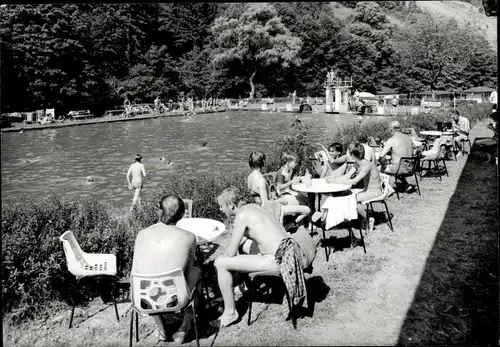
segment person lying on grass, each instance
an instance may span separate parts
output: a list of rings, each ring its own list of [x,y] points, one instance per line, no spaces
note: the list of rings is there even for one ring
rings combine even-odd
[[[238,188],[231,186],[222,191],[217,200],[221,210],[225,213],[228,218],[234,219],[233,228],[229,244],[223,255],[217,258],[214,263],[217,272],[219,288],[223,298],[224,306],[224,311],[215,324],[222,328],[237,322],[240,317],[235,307],[235,303],[232,272],[245,274],[263,271],[280,271],[284,276],[284,280],[294,306],[306,297],[306,290],[303,269],[309,265],[305,253],[294,239],[288,236],[282,224],[269,212],[261,206],[254,204],[245,204]],[[238,254],[238,249],[247,254]]]
[[[249,161],[249,165],[252,170],[247,180],[248,187],[256,203],[261,205],[265,202],[271,200],[271,192],[270,187],[262,173],[264,169],[266,158],[265,154],[259,151],[255,151],[250,154]],[[285,215],[290,215],[301,214],[306,215],[310,214],[310,209],[308,206],[289,204],[286,198],[280,198],[276,200],[284,206],[283,211]]]
[[[185,211],[184,201],[176,195],[166,195],[157,203],[157,214],[159,218],[159,222],[139,232],[136,238],[133,258],[132,273],[145,274],[162,274],[180,268],[184,270],[184,274],[188,286],[191,290],[201,277],[201,270],[193,265],[196,246],[196,238],[194,234],[175,225],[183,216]],[[191,306],[185,312],[182,325],[172,337],[177,344],[182,344],[193,320],[193,312]],[[160,341],[167,341],[167,334],[162,315],[152,315],[157,327],[157,336]],[[188,298],[179,298],[177,300],[188,300]],[[195,301],[200,296],[196,294]],[[200,292],[201,286],[196,291]]]
[[[382,195],[380,174],[376,166],[375,162],[369,161],[365,158],[364,145],[356,141],[349,149],[349,154],[354,160],[354,166],[357,170],[357,173],[353,179],[349,174],[339,177],[329,177],[325,180],[329,183],[337,183],[342,184],[355,185],[363,180],[364,188],[356,194],[356,200],[358,203],[358,214],[362,223],[362,227],[366,229],[366,212],[364,206],[361,205],[362,202],[378,197]],[[368,228],[368,232],[372,232],[373,228],[374,219],[370,218]]]

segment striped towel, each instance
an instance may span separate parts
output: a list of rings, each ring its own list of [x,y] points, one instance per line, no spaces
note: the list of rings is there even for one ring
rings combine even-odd
[[[302,303],[306,297],[307,293],[303,268],[306,264],[307,260],[305,255],[295,239],[289,237],[282,240],[279,245],[275,255],[276,260],[278,265],[280,265],[280,272],[284,281],[287,291],[289,295],[292,308]]]

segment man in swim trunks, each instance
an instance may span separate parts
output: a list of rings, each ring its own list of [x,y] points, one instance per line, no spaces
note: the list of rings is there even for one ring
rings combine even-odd
[[[390,128],[393,136],[386,141],[384,147],[380,153],[379,157],[382,167],[381,172],[394,175],[398,170],[401,157],[413,157],[413,142],[411,137],[401,132],[401,124],[397,121],[392,121],[390,124]],[[409,184],[403,175],[401,178],[404,184],[405,190],[409,190],[415,188]],[[391,164],[387,163],[384,158],[389,152],[391,156]],[[404,173],[408,172],[405,167],[401,167],[398,173]],[[393,187],[395,187],[395,180],[393,183]]]
[[[146,177],[146,174],[144,164],[142,164],[142,156],[138,153],[136,157],[134,163],[130,165],[127,175],[128,188],[131,190],[134,190],[134,195],[131,208],[130,206],[130,212],[132,212],[133,208],[138,203],[140,207],[142,205],[141,200],[141,193],[143,185],[142,176]]]
[[[162,198],[157,205],[157,214],[159,218],[159,222],[139,232],[136,238],[131,272],[137,274],[162,274],[178,269],[183,269],[189,290],[193,288],[199,280],[201,273],[200,269],[194,266],[196,239],[194,234],[175,225],[183,217],[185,210],[185,203],[176,195],[167,195]],[[172,337],[177,344],[183,343],[185,336],[190,328],[193,317],[193,312],[190,307],[184,314],[183,322],[180,328]],[[164,322],[160,314],[152,316],[157,326],[157,336],[159,340],[166,341],[167,335]],[[197,287],[199,294],[201,288]],[[199,300],[197,295],[194,300]]]
[[[275,216],[259,205],[253,204],[244,205],[243,197],[238,188],[231,186],[222,191],[217,199],[221,209],[229,218],[234,219],[234,226],[229,244],[226,249],[223,256],[218,257],[214,264],[217,270],[218,282],[224,303],[224,311],[219,319],[220,327],[224,327],[236,322],[239,317],[235,304],[232,271],[245,274],[254,272],[280,270],[276,257],[277,250],[281,248],[283,240],[289,238],[284,228]],[[240,247],[244,254],[237,254]],[[303,263],[304,268],[309,265]]]

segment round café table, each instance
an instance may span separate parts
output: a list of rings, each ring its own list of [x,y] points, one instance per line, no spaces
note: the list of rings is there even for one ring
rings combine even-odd
[[[321,194],[332,193],[337,193],[344,192],[350,189],[352,185],[332,183],[327,183],[325,179],[312,179],[311,182],[312,182],[310,186],[308,186],[303,183],[295,185],[292,185],[292,189],[300,192],[307,193],[316,194],[318,201],[318,207],[317,211],[321,211]],[[326,259],[328,262],[329,254],[326,245],[325,247],[325,253]],[[323,228],[323,239],[326,239],[325,231]],[[311,235],[313,231],[313,223],[311,223]]]
[[[177,222],[176,226],[188,231],[192,233],[196,236],[197,244],[201,244],[206,242],[210,242],[214,240],[222,234],[226,230],[225,226],[222,222],[210,219],[204,218],[183,218]]]
[[[203,259],[200,245],[213,241],[223,234],[226,229],[225,225],[220,221],[204,218],[183,218],[177,222],[176,226],[192,233],[196,236],[197,247],[196,248],[196,257],[199,265],[203,264],[204,260]],[[205,294],[208,302],[208,306],[211,307],[210,298],[207,282],[207,278],[203,275]]]
[[[321,179],[311,179],[312,183],[310,186],[307,186],[303,183],[292,185],[292,189],[299,192],[316,194],[318,197],[318,211],[322,210],[321,209],[320,203],[321,201],[321,194],[330,193],[342,192],[347,190],[351,188],[351,185],[344,184],[328,183],[327,184],[326,179]]]

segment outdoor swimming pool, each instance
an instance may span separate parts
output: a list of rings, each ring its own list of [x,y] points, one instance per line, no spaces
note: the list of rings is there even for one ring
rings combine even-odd
[[[143,196],[147,196],[170,177],[183,170],[187,173],[202,173],[217,170],[231,170],[248,167],[248,154],[255,149],[269,153],[273,145],[287,134],[295,115],[287,113],[239,112],[199,115],[189,120],[182,117],[164,118],[90,125],[2,134],[2,203],[11,203],[23,197],[38,199],[52,192],[66,198],[81,196],[95,196],[101,200],[122,207],[129,206],[133,193],[127,189],[126,173],[136,153],[141,153],[149,179],[145,182]],[[312,135],[323,135],[334,132],[339,125],[358,122],[356,115],[302,114],[299,119],[305,124],[313,124]],[[86,176],[93,176],[97,182],[87,183]],[[159,157],[164,157],[173,163],[170,167]],[[207,145],[202,147],[204,141]]]

